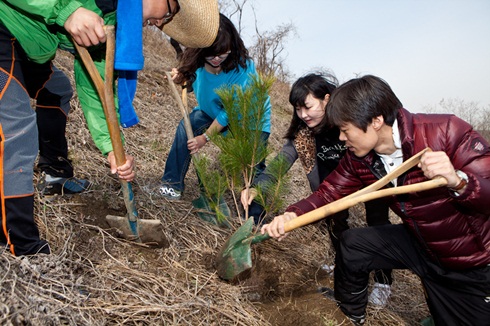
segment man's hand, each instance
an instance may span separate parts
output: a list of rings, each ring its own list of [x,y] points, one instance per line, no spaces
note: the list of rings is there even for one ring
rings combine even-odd
[[[270,224],[265,224],[261,229],[261,233],[264,234],[267,232],[272,238],[276,238],[279,242],[280,241],[286,237],[287,235],[284,230],[284,225],[286,222],[291,220],[297,217],[298,216],[294,213],[290,212],[287,212],[282,215],[276,216]]]
[[[118,167],[117,168],[116,161],[116,160],[113,152],[110,152],[107,158],[109,162],[111,170],[111,173],[116,174],[117,172],[118,177],[128,182],[132,181],[133,180],[135,176],[134,165],[134,158],[130,155],[126,154],[126,162],[122,165]]]
[[[420,167],[428,179],[432,179],[437,176],[444,177],[448,182],[447,187],[452,188],[456,187],[461,182],[461,178],[456,174],[454,167],[446,153],[442,151],[432,152],[428,151],[422,155],[420,162],[418,165],[419,169]]]
[[[80,7],[71,14],[65,22],[64,27],[68,33],[72,36],[75,42],[82,46],[88,47],[91,46],[106,42],[106,34],[104,30],[104,19],[94,12],[84,8]]]

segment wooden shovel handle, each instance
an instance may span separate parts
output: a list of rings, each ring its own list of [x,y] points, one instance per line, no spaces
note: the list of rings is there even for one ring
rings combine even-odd
[[[113,84],[114,80],[114,66],[115,44],[115,31],[114,26],[107,27],[106,32],[107,36],[106,49],[105,78],[104,77],[106,106],[105,114],[111,139],[117,167],[125,164],[126,158],[121,136],[119,124],[115,107],[114,94],[114,88]]]
[[[173,95],[181,111],[183,117],[184,125],[186,133],[188,140],[194,138],[194,136],[191,124],[187,107],[187,103],[184,105],[184,99],[187,100],[187,88],[183,88],[182,100],[180,97],[179,93],[176,88],[175,84],[172,79],[171,72],[165,71],[166,76]]]
[[[431,151],[431,148],[426,148],[404,162],[394,170],[376,182],[350,195],[336,201],[313,210],[285,223],[285,233],[302,226],[315,222],[328,216],[354,206],[359,203],[388,196],[427,190],[447,185],[447,180],[444,178],[436,178],[432,180],[416,184],[379,190],[391,181],[417,165],[420,161],[421,156],[426,152]]]
[[[105,82],[104,82],[97,69],[87,49],[74,42],[76,48],[91,78],[95,85],[98,94],[101,100],[108,127],[109,132],[112,143],[117,166],[123,165],[126,161],[125,155],[119,128],[119,125],[115,108],[113,89],[113,71],[114,63],[115,35],[114,26],[105,26],[105,30],[107,35],[106,49]]]
[[[344,199],[355,197],[378,190],[380,189],[412,168],[416,166],[420,161],[422,155],[427,152],[432,150],[429,148],[425,148],[404,162],[399,166],[389,173],[374,183],[348,196],[343,198]]]
[[[285,223],[285,233],[295,229],[309,224],[354,206],[359,203],[368,201],[388,196],[428,190],[448,185],[447,184],[447,179],[440,177],[427,181],[415,184],[391,188],[384,189],[353,197],[346,197],[313,210]]]

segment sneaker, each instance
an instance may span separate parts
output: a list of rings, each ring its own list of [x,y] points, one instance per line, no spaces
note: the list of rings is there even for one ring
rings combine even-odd
[[[179,200],[181,197],[181,191],[175,189],[171,187],[166,185],[163,185],[157,189],[157,192],[159,196],[164,197],[170,200]]]
[[[334,292],[334,290],[328,287],[319,287],[318,290],[324,297],[338,304],[340,303],[339,301],[335,299]],[[363,325],[365,322],[365,315],[358,316],[350,315],[346,315],[346,316],[352,323],[352,324],[357,326],[359,325]]]
[[[352,322],[353,325],[357,326],[364,325],[365,321],[365,315],[357,316],[350,315],[346,315],[348,319]]]
[[[373,289],[368,299],[369,303],[370,303],[377,306],[382,307],[386,306],[389,297],[391,293],[391,287],[389,284],[385,284],[377,283],[378,282],[374,283]]]
[[[324,297],[330,300],[336,302],[334,303],[339,303],[339,301],[335,299],[334,291],[332,288],[326,287],[319,287],[318,290]]]
[[[152,197],[157,198],[165,198],[169,200],[178,200],[181,198],[182,192],[173,188],[167,184],[162,183],[162,181],[155,182],[151,182],[148,184],[141,187],[141,189]]]
[[[321,267],[321,269],[328,273],[331,277],[332,275],[333,277],[335,265],[322,264]]]
[[[73,177],[69,178],[55,177],[45,173],[43,173],[37,185],[37,189],[40,191],[43,196],[61,195],[70,194],[76,194],[88,191],[92,184],[88,180],[82,179],[78,179]]]

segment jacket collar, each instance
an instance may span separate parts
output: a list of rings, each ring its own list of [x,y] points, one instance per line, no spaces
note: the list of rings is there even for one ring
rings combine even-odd
[[[403,108],[400,108],[397,115],[397,119],[401,142],[401,146],[403,154],[403,159],[404,161],[408,159],[414,155],[414,137],[413,118],[413,114]]]

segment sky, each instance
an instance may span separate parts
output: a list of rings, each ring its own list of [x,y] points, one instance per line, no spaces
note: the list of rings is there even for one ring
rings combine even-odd
[[[248,0],[247,5],[254,5],[259,31],[272,30],[282,24],[291,23],[295,26],[297,35],[290,36],[285,43],[285,66],[296,78],[320,68],[327,69],[334,73],[341,83],[359,75],[374,74],[386,80],[406,108],[414,112],[424,112],[426,107],[436,107],[441,100],[456,99],[468,102],[475,102],[484,107],[490,107],[490,0],[276,0]],[[254,13],[246,6],[242,20],[242,36],[247,46],[251,46],[255,28]]]

